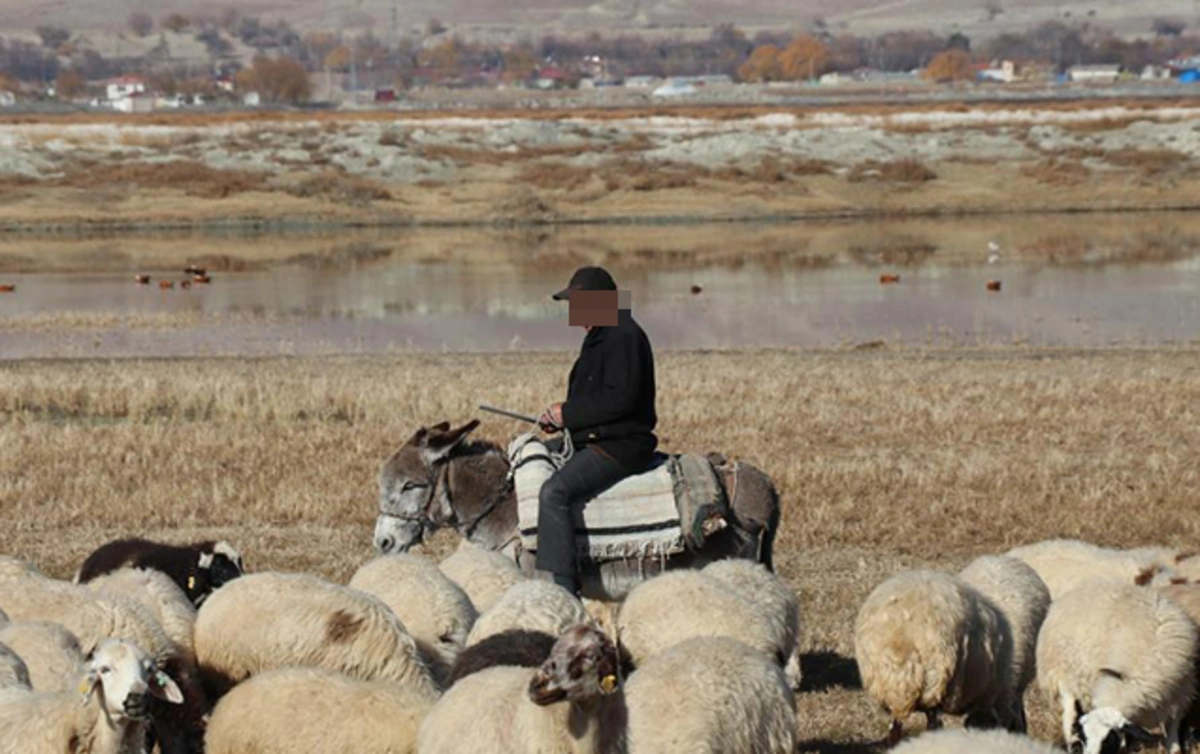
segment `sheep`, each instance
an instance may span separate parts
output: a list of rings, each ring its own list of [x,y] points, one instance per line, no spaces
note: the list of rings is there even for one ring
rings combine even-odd
[[[465,649],[459,654],[449,672],[445,684],[446,688],[469,675],[493,666],[539,667],[548,657],[556,640],[554,636],[541,631],[509,630],[492,635]]]
[[[29,578],[46,578],[32,562],[10,556],[0,555],[0,584],[6,584]]]
[[[1037,636],[1050,604],[1050,593],[1043,581],[1032,568],[1020,560],[1004,556],[983,556],[973,561],[959,573],[959,578],[990,600],[1001,612],[1007,621],[1012,638],[1010,704],[1016,731],[1024,733],[1027,727],[1023,699],[1025,691],[1034,678],[1035,672],[1034,662]]]
[[[443,573],[462,588],[470,598],[479,615],[491,609],[499,598],[513,585],[525,578],[513,560],[499,553],[481,548],[464,539],[457,550],[438,564]]]
[[[28,670],[30,682],[34,690],[44,692],[57,692],[70,690],[85,659],[76,636],[59,624],[41,621],[17,621],[0,630],[0,642],[6,645],[22,658]]]
[[[191,656],[193,652],[193,637],[196,609],[191,600],[169,576],[161,571],[152,569],[123,567],[98,576],[86,582],[86,587],[97,594],[128,597],[142,605],[153,615],[176,646]]]
[[[995,720],[1009,728],[1017,726],[1006,703],[1011,698],[1012,636],[1008,623],[998,607],[972,587],[952,575],[929,570],[905,571],[883,582],[872,591],[858,613],[854,631],[855,654],[865,690],[890,713],[892,720],[887,739],[893,744],[899,741],[904,719],[914,712],[924,712],[929,729],[940,727],[940,713],[966,715],[968,725]]]
[[[628,750],[630,754],[788,754],[796,750],[798,738],[794,695],[782,669],[759,651],[728,637],[695,637],[656,654],[630,676],[625,686],[628,711]]]
[[[470,647],[489,637],[504,631],[519,629],[544,632],[557,637],[570,626],[580,623],[590,623],[591,619],[580,601],[563,588],[549,582],[540,580],[525,580],[515,584],[504,593],[489,610],[480,615],[468,635],[466,646]]]
[[[50,693],[31,692],[18,696],[5,696],[0,704],[0,751],[27,754],[60,754],[65,751],[86,754],[126,754],[143,751],[146,739],[147,694],[174,705],[182,702],[182,694],[172,679],[155,667],[152,657],[135,643],[110,639],[102,642],[85,664],[77,691]]]
[[[436,676],[444,680],[464,644],[478,614],[468,595],[433,563],[416,555],[390,555],[376,558],[359,568],[349,582],[349,586],[377,597],[393,611],[412,636]]]
[[[1195,665],[1197,658],[1197,628],[1184,610],[1159,590],[1102,579],[1080,585],[1052,603],[1036,644],[1037,684],[1052,704],[1061,703],[1063,738],[1070,748],[1082,739],[1086,751],[1097,751],[1109,735],[1137,735],[1136,728],[1161,727],[1170,754],[1180,752],[1179,725],[1195,694]],[[1084,712],[1095,713],[1085,721],[1080,719]]]
[[[195,649],[202,676],[215,699],[251,675],[286,667],[312,667],[341,672],[360,680],[390,680],[434,693],[437,689],[415,643],[400,620],[380,601],[371,595],[306,574],[260,572],[238,578],[214,592],[199,610],[195,626]]]
[[[770,620],[777,635],[777,647],[786,659],[784,670],[793,691],[799,691],[802,678],[799,647],[801,623],[798,596],[782,579],[761,564],[747,559],[731,558],[713,562],[702,569],[703,574],[722,581],[754,603],[754,611]]]
[[[1076,540],[1055,539],[1015,548],[1005,554],[1024,562],[1036,571],[1049,590],[1052,600],[1056,600],[1072,589],[1090,580],[1104,578],[1131,584],[1162,583],[1174,574],[1162,561],[1162,553],[1158,548],[1126,551],[1113,550]]]
[[[10,622],[6,613],[2,610],[0,610],[0,628],[5,627]]]
[[[32,685],[28,668],[22,657],[12,649],[0,641],[0,691],[13,689],[32,690]]]
[[[639,667],[653,655],[687,639],[699,636],[725,636],[741,641],[785,665],[789,658],[780,650],[778,633],[770,618],[758,613],[755,604],[721,581],[696,570],[678,570],[661,574],[638,585],[628,595],[617,614],[617,629],[621,644],[628,652],[635,667]]]
[[[1047,743],[1036,741],[1026,736],[1000,730],[954,729],[945,729],[922,734],[906,741],[893,750],[894,754],[963,754],[967,752],[974,754],[1062,754],[1059,750]]]
[[[124,567],[155,569],[168,575],[197,607],[215,590],[244,573],[242,555],[226,541],[205,541],[183,546],[177,546],[136,538],[129,538],[110,542],[99,547],[87,557],[75,575],[74,583],[85,583],[105,573]]]
[[[191,653],[175,644],[148,609],[127,597],[109,594],[97,594],[84,586],[46,578],[28,576],[0,592],[0,608],[5,609],[13,620],[54,622],[60,624],[79,640],[80,649],[86,656],[107,638],[125,639],[148,651],[160,668],[168,673],[182,689],[186,703],[174,706],[151,701],[155,732],[165,752],[184,749],[200,735],[207,699],[198,679]]]
[[[427,691],[386,681],[361,681],[330,671],[311,668],[285,668],[256,675],[233,689],[218,703],[210,720],[205,741],[207,754],[328,754],[332,752],[350,752],[404,754],[415,752],[417,733],[421,722],[438,698]]]
[[[516,667],[492,667],[462,679],[447,691],[423,720],[418,733],[417,754],[597,754],[624,750],[625,704],[618,673],[619,661],[616,648],[606,636],[593,626],[581,624],[569,628],[556,642],[547,661],[535,670]]]

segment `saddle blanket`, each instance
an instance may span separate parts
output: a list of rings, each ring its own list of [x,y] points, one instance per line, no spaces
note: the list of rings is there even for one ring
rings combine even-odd
[[[687,546],[676,500],[676,483],[671,460],[664,456],[657,465],[645,472],[623,479],[573,511],[577,535],[576,544],[580,557],[599,562],[629,558],[664,558],[682,552]],[[530,432],[513,441],[508,450],[518,507],[518,525],[523,548],[536,552],[540,486],[557,470],[546,446]]]

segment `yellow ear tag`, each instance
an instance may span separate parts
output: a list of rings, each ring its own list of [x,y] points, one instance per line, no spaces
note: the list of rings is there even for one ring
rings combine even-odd
[[[193,590],[195,586],[195,575],[189,575],[187,585],[188,590]]]
[[[617,689],[617,679],[615,675],[609,674],[601,678],[600,683],[600,689],[603,694],[611,694]]]
[[[80,683],[78,687],[78,692],[81,694],[86,694],[89,692],[91,685],[89,679],[85,678]]]

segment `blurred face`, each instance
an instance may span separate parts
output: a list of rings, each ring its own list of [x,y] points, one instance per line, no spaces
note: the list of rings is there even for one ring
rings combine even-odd
[[[569,325],[583,327],[588,331],[597,326],[616,326],[618,322],[618,290],[604,291],[572,290],[568,299],[569,307]]]

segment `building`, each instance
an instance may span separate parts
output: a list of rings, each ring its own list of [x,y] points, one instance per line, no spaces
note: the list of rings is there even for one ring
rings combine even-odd
[[[1067,77],[1069,81],[1080,83],[1115,83],[1119,78],[1121,71],[1121,65],[1085,65],[1073,66],[1067,70]]]
[[[652,95],[658,97],[682,96],[697,93],[697,88],[689,83],[673,79],[653,90]]]
[[[550,65],[539,68],[534,77],[534,82],[536,87],[542,89],[549,89],[563,87],[568,85],[571,77],[567,72],[560,68]]]
[[[13,92],[5,90],[0,90],[0,107],[13,107],[16,103],[16,97]]]
[[[261,98],[258,92],[254,91],[246,93],[243,97],[243,105],[251,107],[258,107],[261,103]]]
[[[146,91],[146,84],[141,78],[134,76],[123,76],[109,81],[106,88],[107,98],[111,103]]]
[[[117,111],[129,113],[145,113],[152,112],[155,108],[155,98],[143,90],[134,92],[126,96],[110,100],[111,106]]]
[[[1153,65],[1146,65],[1142,71],[1139,78],[1143,81],[1159,81],[1171,79],[1172,73],[1169,67]]]
[[[662,83],[661,77],[649,75],[633,75],[625,78],[624,85],[627,88],[654,88],[658,86]]]
[[[998,67],[994,63],[989,66],[981,68],[977,73],[977,79],[981,81],[1003,83],[1013,83],[1017,78],[1015,62],[1008,60],[1003,60]]]

